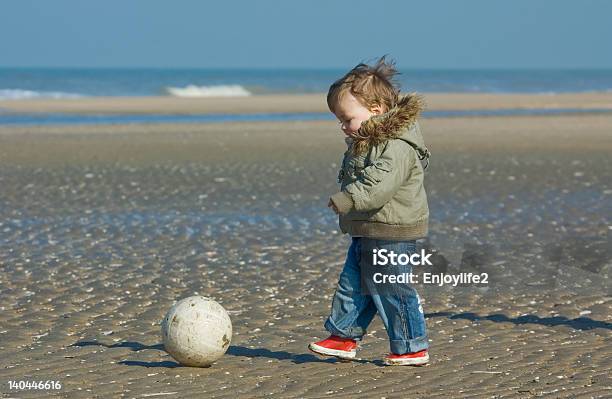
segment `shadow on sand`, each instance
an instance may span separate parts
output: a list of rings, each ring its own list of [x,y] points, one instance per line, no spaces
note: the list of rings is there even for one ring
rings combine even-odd
[[[163,344],[147,345],[134,341],[125,341],[112,344],[108,344],[94,340],[89,341],[79,341],[71,345],[73,347],[102,346],[108,348],[128,348],[132,351],[138,352],[144,350],[155,350],[164,351]],[[155,367],[171,368],[182,367],[179,363],[172,361],[149,362],[143,361],[138,361],[124,360],[117,363],[130,366],[138,366],[150,368]]]
[[[315,362],[322,363],[337,363],[342,361],[334,357],[321,358],[309,353],[296,354],[284,351],[274,351],[264,348],[249,348],[241,346],[231,346],[226,353],[230,355],[253,358],[261,357],[279,360],[289,360],[295,364],[311,363]],[[383,366],[382,361],[371,361],[363,359],[356,359],[347,362],[354,362],[364,364],[373,364],[379,366]]]
[[[264,358],[280,360],[288,360],[295,364],[312,363],[337,363],[342,361],[336,358],[321,358],[309,353],[304,353],[298,354],[285,351],[274,351],[264,348],[249,348],[237,345],[232,345],[227,350],[226,355],[251,358]],[[108,348],[128,348],[132,351],[138,351],[150,349],[164,351],[163,344],[147,345],[133,341],[127,341],[109,344],[94,340],[88,341],[79,341],[71,345],[72,347],[102,346]],[[172,361],[150,362],[125,360],[117,363],[124,365],[145,367],[149,368],[156,367],[174,368],[179,367],[183,367],[179,363]],[[382,361],[370,361],[362,359],[358,359],[351,361],[354,362],[372,364],[379,366],[383,366]]]
[[[476,313],[470,312],[459,313],[445,312],[426,313],[426,318],[447,317],[450,319],[463,319],[473,321],[479,321],[486,320],[496,322],[509,322],[517,325],[528,324],[538,324],[553,327],[563,325],[570,327],[577,330],[590,330],[599,328],[612,330],[612,323],[582,317],[571,319],[562,316],[546,317],[541,317],[533,315],[528,315],[511,318],[502,314],[495,314],[482,316]]]
[[[600,329],[612,330],[612,323],[582,317],[571,319],[562,316],[544,317],[529,315],[512,318],[502,314],[482,315],[471,312],[457,313],[447,312],[426,313],[426,318],[446,317],[452,320],[461,319],[472,321],[486,320],[500,323],[507,322],[518,325],[529,324],[537,324],[552,327],[563,325],[578,330],[585,330]],[[321,358],[309,353],[293,353],[285,351],[275,351],[265,348],[250,348],[237,345],[229,346],[226,355],[250,358],[265,358],[283,361],[288,360],[295,364],[312,363],[336,363],[341,361],[335,358]],[[163,344],[147,345],[134,341],[125,341],[112,344],[108,344],[94,340],[88,341],[78,341],[70,346],[76,347],[101,346],[108,348],[126,348],[136,352],[144,350],[155,350],[164,351]],[[172,361],[166,361],[152,362],[126,360],[118,362],[118,364],[151,368],[156,367],[170,368],[183,367],[179,363]],[[379,360],[371,361],[363,359],[356,359],[351,362],[370,364],[383,367],[383,363]]]

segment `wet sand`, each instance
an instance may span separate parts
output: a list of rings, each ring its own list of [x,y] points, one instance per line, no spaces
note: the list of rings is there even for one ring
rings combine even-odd
[[[424,119],[423,130],[433,156],[426,182],[432,215],[431,236],[421,244],[437,251],[436,270],[486,272],[491,276],[487,287],[420,285],[431,342],[431,365],[422,368],[382,367],[381,358],[389,350],[384,328],[377,318],[363,343],[359,362],[343,363],[317,357],[306,350],[307,342],[327,336],[322,327],[349,242],[338,233],[336,219],[326,206],[328,196],[336,190],[335,177],[344,144],[335,122],[300,122],[106,126],[0,127],[0,391],[4,397],[40,397],[41,392],[8,390],[8,380],[54,380],[63,384],[55,396],[72,398],[145,397],[373,397],[459,398],[464,397],[610,397],[612,393],[611,245],[612,219],[612,115]],[[174,300],[194,294],[216,298],[231,314],[235,333],[228,353],[209,369],[179,367],[160,345],[160,320]]]
[[[35,113],[39,112],[97,114],[236,114],[267,113],[328,112],[324,94],[306,94],[304,95],[262,95],[250,97],[218,98],[179,98],[166,96],[152,97],[99,97],[72,99],[42,99],[0,100],[0,112],[18,112]],[[458,110],[528,109],[601,109],[612,110],[612,93],[602,92],[601,93],[557,94],[495,94],[473,93],[432,93],[426,95],[427,109],[433,111]]]

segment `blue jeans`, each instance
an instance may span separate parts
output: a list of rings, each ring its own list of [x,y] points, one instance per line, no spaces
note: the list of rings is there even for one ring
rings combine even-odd
[[[402,285],[397,294],[377,294],[376,288],[368,289],[373,295],[366,295],[362,293],[361,281],[361,268],[366,261],[372,263],[372,248],[392,250],[397,254],[410,254],[416,252],[416,241],[397,241],[373,239],[364,237],[353,237],[332,303],[331,314],[325,322],[325,329],[334,335],[359,340],[366,334],[366,329],[377,312],[380,316],[387,331],[390,341],[390,349],[392,353],[397,354],[414,353],[428,348],[428,341],[425,320],[419,296],[414,288],[408,284]],[[403,272],[411,272],[411,265],[405,265],[394,269]]]

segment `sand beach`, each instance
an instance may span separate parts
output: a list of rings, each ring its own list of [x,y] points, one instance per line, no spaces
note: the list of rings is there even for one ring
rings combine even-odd
[[[604,398],[612,396],[612,282],[612,112],[564,115],[425,118],[421,125],[433,158],[425,180],[431,209],[430,237],[419,244],[435,252],[436,271],[489,273],[488,286],[418,285],[426,313],[432,360],[427,367],[385,367],[380,361],[389,348],[383,325],[377,318],[362,345],[358,361],[344,363],[309,353],[307,343],[326,336],[323,325],[350,240],[338,232],[336,216],[325,205],[337,188],[335,180],[345,143],[335,121],[321,121],[23,126],[0,126],[0,392],[4,398],[56,397],[69,398],[242,398],[348,398],[533,398]],[[260,96],[227,99],[127,98],[0,101],[1,112],[133,113],[225,113],[326,112],[324,95]],[[228,353],[210,368],[181,367],[162,349],[159,322],[175,300],[195,294],[213,297],[229,311],[235,332]],[[583,108],[612,109],[612,92],[557,95],[427,94],[429,110],[544,108]],[[61,390],[9,390],[9,381],[60,381]]]

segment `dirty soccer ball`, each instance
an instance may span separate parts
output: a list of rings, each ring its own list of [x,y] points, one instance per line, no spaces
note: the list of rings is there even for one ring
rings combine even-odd
[[[232,325],[228,314],[223,307],[214,300],[200,296],[192,296],[179,301],[170,308],[163,320],[161,326],[164,348],[172,357],[185,366],[208,367],[225,353],[230,344],[232,333]]]

